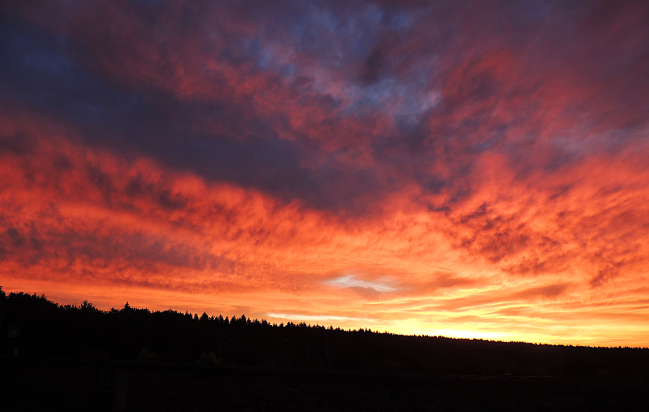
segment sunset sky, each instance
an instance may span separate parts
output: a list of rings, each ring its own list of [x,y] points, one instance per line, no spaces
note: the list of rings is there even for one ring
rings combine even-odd
[[[43,293],[58,304],[90,302],[103,309],[130,306],[250,317],[403,333],[567,344],[649,346],[649,1],[411,1],[60,0],[6,0],[0,6],[0,281],[5,292]]]

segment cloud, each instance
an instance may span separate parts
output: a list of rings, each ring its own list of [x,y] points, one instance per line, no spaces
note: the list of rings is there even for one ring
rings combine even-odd
[[[271,312],[266,315],[271,318],[275,318],[293,320],[297,321],[330,322],[350,321],[359,322],[373,322],[372,318],[359,318],[342,316],[332,315],[314,315],[286,313],[277,313]]]
[[[564,293],[570,285],[566,283],[555,284],[546,286],[530,288],[516,293],[513,295],[517,298],[528,298],[532,297],[551,298],[555,298]]]
[[[313,299],[310,313],[344,313],[350,326],[369,305],[383,305],[372,315],[386,323],[408,313],[415,329],[434,318],[449,320],[459,308],[488,323],[486,308],[520,313],[526,323],[544,315],[575,326],[562,305],[577,301],[584,313],[624,297],[636,302],[649,263],[648,218],[649,89],[648,6],[641,2],[538,1],[456,2],[385,1],[245,2],[12,1],[2,5],[0,88],[0,272],[5,279],[91,286],[214,294],[229,306],[253,306],[258,313],[292,313]],[[297,300],[288,310],[250,305],[244,292],[273,307],[289,297]],[[614,314],[635,313],[644,313],[639,302]]]
[[[349,275],[345,275],[325,281],[324,284],[343,288],[355,288],[370,289],[377,292],[383,293],[396,291],[399,289],[394,286],[392,281],[383,279],[377,280],[365,280],[357,277],[356,275],[351,274]]]

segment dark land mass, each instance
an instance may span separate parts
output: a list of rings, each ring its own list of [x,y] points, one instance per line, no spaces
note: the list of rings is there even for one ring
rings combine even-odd
[[[102,312],[86,301],[80,306],[55,304],[42,296],[14,293],[7,296],[0,288],[0,394],[2,411],[49,410],[209,411],[213,410],[288,411],[479,411],[602,410],[649,411],[649,348],[601,348],[398,335],[361,329],[353,331],[291,323],[277,325],[252,319],[201,316],[173,311],[156,312],[129,307]],[[19,338],[8,337],[18,326]]]

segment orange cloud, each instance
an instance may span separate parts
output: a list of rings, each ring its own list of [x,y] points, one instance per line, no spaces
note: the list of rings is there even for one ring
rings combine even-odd
[[[109,152],[73,143],[74,130],[40,118],[18,115],[3,119],[3,136],[30,135],[30,149],[17,149],[11,138],[6,139],[2,159],[2,278],[9,291],[31,286],[55,298],[79,300],[96,294],[105,306],[121,306],[125,300],[152,308],[178,307],[199,310],[198,301],[216,313],[244,309],[248,316],[320,320],[350,326],[362,326],[364,321],[374,329],[433,333],[457,322],[458,333],[474,329],[479,336],[518,338],[517,325],[539,326],[521,335],[545,341],[613,342],[601,333],[625,320],[630,343],[640,343],[647,337],[633,326],[646,317],[647,304],[632,299],[645,276],[647,243],[641,234],[647,190],[637,163],[614,163],[609,167],[582,166],[583,177],[567,191],[556,190],[567,185],[559,179],[530,191],[528,183],[515,181],[505,163],[490,164],[480,189],[457,212],[431,212],[410,204],[408,213],[388,206],[380,217],[343,221],[325,212],[308,210],[295,203],[281,203],[260,193],[221,183],[208,183],[191,174],[169,171],[144,158],[126,160]],[[542,334],[540,316],[579,333],[565,338],[557,331]],[[567,317],[567,313],[587,313],[605,326],[588,330],[576,315]],[[417,195],[406,190],[395,196],[394,203],[408,204]],[[630,299],[624,308],[612,303],[623,297]],[[192,305],[188,294],[200,296]]]
[[[63,304],[88,299],[102,307],[130,305],[264,317],[274,321],[301,320],[408,333],[572,343],[648,345],[647,269],[649,265],[649,167],[647,163],[647,28],[641,24],[647,6],[632,2],[609,7],[591,3],[570,11],[563,3],[501,2],[499,6],[384,2],[309,5],[303,2],[225,5],[220,3],[169,2],[158,4],[111,1],[90,5],[75,1],[14,4],[5,8],[17,21],[6,27],[8,64],[1,69],[0,128],[0,279],[6,291],[43,292]]]

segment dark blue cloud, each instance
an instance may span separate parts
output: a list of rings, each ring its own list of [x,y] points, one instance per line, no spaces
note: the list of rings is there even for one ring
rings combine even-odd
[[[598,2],[558,2],[438,3],[411,1],[343,2],[265,2],[235,1],[230,3],[142,1],[105,3],[107,13],[88,19],[94,8],[82,2],[40,4],[52,11],[44,24],[18,6],[8,7],[0,28],[0,93],[3,104],[58,118],[80,130],[85,142],[135,156],[146,155],[177,169],[192,171],[209,180],[229,181],[266,192],[287,202],[297,198],[310,207],[336,210],[342,213],[362,213],[408,183],[417,183],[424,194],[447,194],[449,202],[462,200],[472,192],[476,161],[486,152],[504,153],[523,180],[533,169],[553,173],[600,150],[611,152],[640,138],[647,125],[649,52],[645,48],[648,30],[640,25],[649,14],[646,6],[630,3],[618,7]],[[265,98],[240,90],[206,68],[213,59],[244,76],[266,76],[262,92],[292,101],[290,109],[257,103]],[[216,90],[213,98],[197,98],[146,78],[152,72],[161,79],[174,79],[176,63]],[[148,63],[140,77],[114,71],[123,62]],[[19,136],[2,140],[6,150],[20,150]],[[350,160],[368,154],[374,163],[350,166]],[[291,124],[297,114],[308,118],[302,129]],[[440,177],[429,170],[441,163],[448,174]],[[329,139],[314,137],[333,123]],[[544,134],[551,133],[554,144],[538,143]],[[372,126],[383,119],[392,125],[379,130]],[[327,118],[309,117],[311,112],[325,113]],[[182,54],[190,44],[197,55]],[[560,89],[574,85],[574,96]]]

